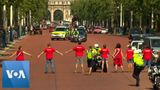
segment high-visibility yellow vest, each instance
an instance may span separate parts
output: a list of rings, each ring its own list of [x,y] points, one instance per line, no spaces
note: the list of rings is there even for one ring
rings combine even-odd
[[[90,51],[87,51],[87,57],[88,59],[92,59],[93,55],[92,50],[88,50]]]
[[[100,52],[101,48],[94,48],[95,54],[100,54]]]
[[[96,52],[95,49],[91,49],[93,50],[88,50],[87,53],[87,58],[91,59],[91,57],[92,59],[95,54],[96,56]]]
[[[134,57],[133,55],[134,58],[133,59],[134,63],[138,66],[144,66],[144,63],[143,56],[137,53],[134,53]]]

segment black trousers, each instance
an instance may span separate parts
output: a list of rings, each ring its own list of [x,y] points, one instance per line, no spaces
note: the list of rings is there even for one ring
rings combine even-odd
[[[134,70],[132,75],[134,79],[135,77],[136,81],[136,84],[139,84],[140,79],[140,75],[141,71],[145,68],[142,66],[137,66],[135,63],[134,66]]]

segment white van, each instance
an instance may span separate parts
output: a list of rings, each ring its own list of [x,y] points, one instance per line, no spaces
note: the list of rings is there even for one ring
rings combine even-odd
[[[133,40],[130,45],[131,45],[133,50],[135,49],[139,51],[140,52],[142,52],[143,46],[144,41],[142,40]]]

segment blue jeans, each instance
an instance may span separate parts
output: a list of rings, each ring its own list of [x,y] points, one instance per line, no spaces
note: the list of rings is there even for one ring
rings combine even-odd
[[[131,59],[127,61],[128,65],[130,63],[133,63],[133,59]]]
[[[152,66],[151,65],[151,60],[144,60],[144,65],[148,67]]]
[[[45,72],[48,72],[48,67],[50,63],[51,66],[51,71],[54,72],[55,72],[55,68],[54,61],[55,60],[49,59],[46,60],[45,68]]]

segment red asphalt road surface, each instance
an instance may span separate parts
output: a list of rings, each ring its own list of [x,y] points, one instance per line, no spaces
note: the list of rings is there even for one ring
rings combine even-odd
[[[76,43],[72,43],[69,41],[65,41],[61,40],[57,41],[51,41],[49,32],[47,31],[43,31],[43,36],[39,35],[27,36],[22,40],[21,40],[15,44],[16,49],[19,45],[22,45],[24,50],[32,54],[32,57],[28,56],[25,56],[26,60],[30,60],[30,87],[29,89],[5,89],[7,90],[152,90],[152,85],[148,79],[147,73],[142,71],[141,76],[140,87],[136,87],[135,85],[135,81],[132,77],[132,73],[123,72],[123,74],[119,68],[119,72],[115,73],[111,72],[114,70],[113,65],[113,60],[110,56],[109,61],[109,72],[107,73],[101,73],[99,72],[93,73],[90,76],[80,73],[80,67],[79,69],[79,73],[74,73],[74,68],[75,70],[74,63],[75,59],[74,54],[74,52],[73,52],[66,54],[64,52],[67,50],[71,49],[76,45],[78,45]],[[88,36],[88,40],[87,42],[82,44],[87,48],[91,45],[93,46],[96,42],[97,43],[102,47],[103,44],[107,44],[107,45],[112,55],[117,42],[120,42],[122,46],[123,52],[125,52],[127,44],[128,44],[128,39],[125,37],[116,36],[112,36],[101,34],[89,34]],[[45,59],[45,55],[42,55],[38,60],[37,56],[47,45],[47,43],[51,43],[54,48],[65,54],[64,55],[64,56],[54,53],[54,57],[56,68],[56,73],[54,74],[50,73],[46,74],[44,72]],[[123,62],[125,70],[127,70],[127,67],[125,59]],[[84,57],[85,61],[85,69],[87,72],[87,68],[86,57]],[[6,90],[1,88],[2,82],[0,82],[0,90]],[[0,74],[2,70],[0,67]],[[15,57],[12,58],[15,59]],[[0,80],[1,81],[2,76]]]

